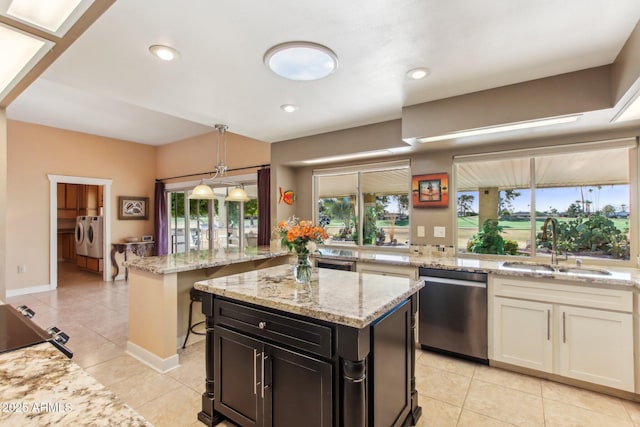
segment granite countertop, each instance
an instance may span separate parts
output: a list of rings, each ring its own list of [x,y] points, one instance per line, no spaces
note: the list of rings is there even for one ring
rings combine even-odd
[[[529,271],[505,267],[505,261],[488,260],[473,258],[451,257],[436,257],[425,255],[402,253],[397,254],[343,249],[322,248],[317,257],[351,261],[417,267],[436,268],[462,271],[483,272],[508,276],[545,278],[600,285],[607,285],[626,288],[633,287],[640,289],[640,270],[635,268],[584,265],[582,269],[603,270],[609,271],[610,275],[600,275],[584,273],[568,273],[557,271]],[[574,263],[560,263],[559,267],[575,267]],[[526,261],[520,262],[519,258],[513,262],[525,264],[533,263]]]
[[[424,286],[423,282],[404,278],[326,269],[313,269],[311,284],[307,286],[295,284],[291,265],[283,265],[219,278],[196,282],[195,288],[228,298],[347,326],[362,328],[368,325]]]
[[[134,259],[126,262],[125,265],[134,270],[139,270],[161,275],[196,270],[206,268],[215,267],[251,261],[262,260],[288,255],[286,251],[277,252],[273,252],[267,247],[260,247],[256,250],[255,248],[247,249],[242,253],[237,249],[224,249],[191,251],[187,253],[173,254],[162,256],[154,256]]]
[[[50,344],[43,343],[33,346],[0,354],[0,425],[22,426],[45,425],[78,426],[82,425],[93,426],[101,425],[110,426],[153,426],[140,415],[120,400],[115,395]]]

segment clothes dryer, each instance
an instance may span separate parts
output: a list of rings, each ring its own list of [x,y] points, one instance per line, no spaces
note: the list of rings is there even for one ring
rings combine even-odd
[[[74,236],[76,247],[76,255],[88,256],[88,249],[86,235],[88,230],[89,224],[89,217],[85,216],[78,216],[76,219],[76,223]]]
[[[88,256],[95,258],[103,258],[103,247],[104,243],[103,234],[103,216],[94,216],[89,218],[89,224],[86,237],[87,241]]]

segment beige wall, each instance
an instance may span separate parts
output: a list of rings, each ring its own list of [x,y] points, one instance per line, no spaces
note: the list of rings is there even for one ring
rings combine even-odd
[[[7,141],[6,110],[0,107],[0,243],[0,303],[6,300],[6,257],[8,245],[6,237],[6,227],[7,195],[6,196],[7,184]]]
[[[157,178],[163,178],[211,171],[216,163],[218,132],[213,132],[157,147]],[[242,168],[270,163],[270,147],[268,143],[227,132],[227,165],[229,169]],[[174,179],[169,182],[192,181],[207,177],[207,175]],[[255,170],[230,171],[229,176],[251,173]],[[224,154],[221,145],[221,156]]]
[[[7,194],[6,214],[7,218],[6,245],[12,250],[7,251],[5,276],[7,290],[49,285],[49,198],[50,187],[47,174],[112,179],[111,206],[111,241],[118,241],[127,236],[140,236],[144,234],[153,234],[153,209],[146,221],[123,221],[117,219],[117,196],[134,196],[149,197],[152,207],[156,161],[156,147],[15,121],[8,121],[7,129],[8,141]],[[26,273],[17,274],[17,265],[26,265]]]

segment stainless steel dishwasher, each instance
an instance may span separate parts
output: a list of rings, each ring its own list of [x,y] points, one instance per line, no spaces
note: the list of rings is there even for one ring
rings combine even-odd
[[[419,271],[420,279],[424,280],[425,285],[419,292],[419,341],[421,348],[460,356],[488,364],[487,347],[487,274],[483,273],[466,272],[420,267]]]

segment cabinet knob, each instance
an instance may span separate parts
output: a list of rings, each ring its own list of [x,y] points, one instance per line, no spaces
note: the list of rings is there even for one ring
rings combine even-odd
[[[264,329],[266,327],[267,323],[264,321],[260,321],[258,325],[258,326],[260,329]]]

